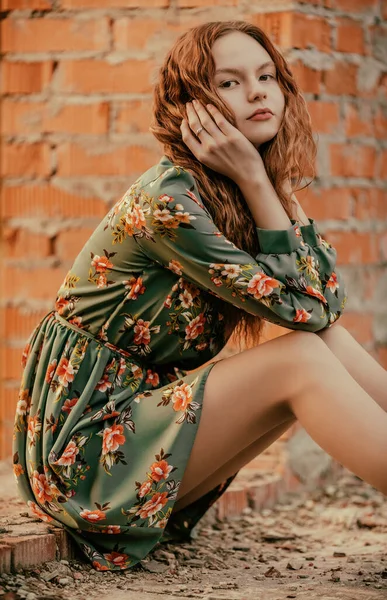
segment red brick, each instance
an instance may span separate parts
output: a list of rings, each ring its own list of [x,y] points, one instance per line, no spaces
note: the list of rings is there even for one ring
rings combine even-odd
[[[0,366],[0,372],[1,378],[4,382],[8,380],[20,380],[22,373],[21,361],[22,355],[22,347],[18,347],[8,346],[4,344],[0,349],[0,356],[2,359]],[[1,411],[2,419],[1,417],[1,422],[4,423],[4,418],[3,411]]]
[[[378,0],[335,0],[336,5],[335,8],[339,10],[346,11],[352,13],[361,13],[367,11],[367,12],[372,9],[377,8],[378,4]]]
[[[1,7],[2,10],[23,9],[48,10],[52,10],[52,3],[48,0],[2,0]]]
[[[133,173],[143,172],[149,168],[160,159],[159,153],[153,149],[137,146],[130,146],[126,145],[115,149],[109,152],[107,150],[97,153],[91,145],[89,150],[85,150],[80,146],[66,143],[58,148],[58,175],[62,176],[87,175],[95,175],[97,172],[99,176],[116,175],[122,175],[129,176]]]
[[[381,3],[381,15],[383,20],[387,20],[387,0],[382,0]]]
[[[366,51],[363,27],[362,26],[361,22],[346,18],[336,18],[337,26],[337,34],[336,51],[343,52],[365,55]]]
[[[24,144],[20,143],[10,144],[3,144],[2,148],[1,167],[1,174],[3,177],[10,176],[45,176],[49,174],[51,170],[50,163],[50,151],[48,145],[44,143],[36,142],[38,143]]]
[[[373,219],[378,220],[387,220],[387,191],[382,189],[374,188],[359,188],[351,190],[355,200],[354,211],[354,218],[361,220]]]
[[[62,265],[61,268],[38,267],[34,268],[25,268],[13,267],[6,265],[4,269],[5,280],[7,281],[5,297],[12,300],[17,301],[28,299],[45,300],[54,301],[56,293],[60,286],[66,274],[67,270],[66,265]]]
[[[340,323],[344,326],[359,343],[363,345],[373,343],[373,315],[369,314],[364,311],[360,313],[346,310],[340,319]]]
[[[224,6],[228,7],[233,6],[235,7],[238,6],[238,0],[177,0],[177,7],[180,8],[210,7],[217,6],[219,7]]]
[[[374,134],[377,139],[385,140],[387,137],[387,118],[386,114],[381,107],[377,107],[376,112],[374,118]]]
[[[378,171],[376,175],[377,176],[382,179],[387,179],[387,151],[386,149],[381,151],[379,159],[379,166]]]
[[[1,129],[4,135],[22,135],[38,133],[61,132],[69,134],[104,134],[108,132],[109,104],[105,102],[89,104],[68,104],[60,106],[56,105],[52,108],[48,104],[33,102],[22,102],[4,98],[1,117]]]
[[[357,144],[331,144],[329,150],[330,150],[331,172],[331,176],[352,177],[359,177],[372,178],[376,176],[376,150],[374,147]]]
[[[344,94],[356,96],[358,92],[357,85],[357,78],[358,66],[350,63],[344,62],[336,61],[331,69],[323,71],[323,82],[325,85],[325,93],[338,96]]]
[[[76,257],[83,247],[94,230],[96,228],[78,228],[60,232],[56,239],[55,248],[56,254],[59,258],[66,257],[67,261]]]
[[[345,107],[345,133],[347,137],[360,136],[373,136],[374,134],[373,123],[371,115],[371,108],[369,105],[366,110],[359,109],[355,106],[351,104],[347,104]]]
[[[11,569],[11,554],[12,550],[11,546],[4,544],[0,543],[0,573],[10,573]]]
[[[19,258],[28,257],[28,259],[43,258],[50,256],[50,239],[48,236],[41,234],[36,234],[33,232],[20,228],[5,227],[3,231],[3,241],[4,257],[9,258]]]
[[[319,70],[312,69],[298,61],[290,64],[290,69],[299,86],[304,93],[312,93],[317,94],[321,93],[322,72]]]
[[[52,534],[47,534],[43,535],[34,535],[17,538],[7,537],[9,538],[3,538],[3,542],[12,547],[12,569],[27,568],[31,566],[36,566],[46,562],[55,560],[56,556],[56,547],[55,536]]]
[[[59,66],[57,76],[57,83],[58,91],[89,94],[90,93],[151,93],[153,87],[151,81],[156,66],[154,61],[150,60],[132,59],[128,59],[119,64],[110,64],[101,60],[88,60],[68,61],[62,61]]]
[[[359,232],[351,231],[347,232],[331,231],[326,231],[323,236],[326,240],[334,246],[337,251],[338,257],[338,263],[342,265],[352,264],[361,265],[372,264],[377,263],[379,259],[378,242],[374,233]]]
[[[135,100],[118,104],[118,113],[114,125],[114,132],[125,134],[130,133],[135,133],[148,132],[149,130],[151,119],[151,100]]]
[[[308,111],[311,117],[313,131],[320,133],[336,133],[340,123],[340,111],[338,103],[320,101],[311,101],[307,103]]]
[[[3,333],[5,340],[23,340],[23,344],[25,342],[37,324],[41,321],[48,311],[44,309],[39,310],[8,306],[0,309],[0,314],[4,324]]]
[[[109,26],[107,17],[96,20],[50,19],[39,18],[41,19],[4,19],[1,25],[2,47],[3,52],[35,53],[39,52],[78,51],[87,51],[96,50],[103,51],[109,49]]]
[[[50,529],[55,536],[58,551],[60,560],[74,560],[78,559],[84,560],[84,556],[70,536],[64,529],[58,527],[54,527],[50,526]]]
[[[387,346],[380,346],[378,349],[378,359],[379,363],[383,366],[383,368],[387,370]]]
[[[293,47],[302,49],[315,48],[323,52],[330,52],[332,49],[331,36],[332,38],[332,29],[329,23],[324,18],[295,12],[293,15],[292,26],[292,43]]]
[[[0,218],[6,219],[16,217],[74,218],[81,217],[97,217],[102,218],[108,211],[106,204],[103,200],[96,198],[90,198],[75,194],[73,194],[49,184],[37,184],[29,185],[27,184],[22,186],[3,186]]]
[[[328,219],[347,220],[351,214],[351,190],[347,188],[316,188],[310,185],[308,188],[296,192],[296,196],[306,214],[317,221]]]
[[[13,62],[2,60],[2,85],[3,93],[14,94],[22,94],[39,93],[45,91],[51,81],[53,70],[53,61],[47,61],[28,63],[20,61]]]
[[[169,7],[170,0],[61,0],[61,7],[71,9],[98,8],[165,8]]]
[[[273,13],[268,12],[264,13],[244,14],[244,20],[263,29],[271,39],[273,43],[284,49],[292,47],[292,35],[293,11],[280,11]]]
[[[230,486],[217,502],[217,514],[219,519],[221,519],[225,516],[229,517],[241,514],[242,510],[248,507],[247,485],[239,485],[233,482]]]

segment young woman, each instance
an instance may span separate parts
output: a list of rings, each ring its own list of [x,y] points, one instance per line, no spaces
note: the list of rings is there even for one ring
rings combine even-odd
[[[292,192],[310,167],[316,151],[305,102],[284,58],[260,29],[242,21],[208,23],[192,29],[178,39],[164,61],[154,93],[154,116],[151,131],[166,149],[160,161],[140,176],[102,221],[79,254],[59,290],[53,310],[34,328],[23,354],[23,374],[15,424],[14,461],[20,492],[38,518],[65,526],[97,570],[129,568],[145,557],[159,541],[189,539],[190,531],[244,465],[273,442],[297,419],[318,444],[337,460],[378,489],[387,492],[387,372],[337,323],[346,303],[344,280],[336,267],[336,250],[320,236],[316,223],[305,215]],[[257,344],[264,319],[295,331],[274,340]],[[232,357],[213,361],[232,333],[249,346]],[[251,117],[263,109],[267,117]]]

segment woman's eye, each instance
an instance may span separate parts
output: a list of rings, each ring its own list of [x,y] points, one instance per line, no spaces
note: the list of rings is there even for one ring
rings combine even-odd
[[[227,87],[225,87],[225,84],[231,83],[237,81],[235,80],[230,80],[223,82],[220,86],[221,88],[230,89]],[[269,74],[265,74],[260,76],[261,78],[264,77],[271,77],[269,78],[275,79],[275,77],[273,75]]]

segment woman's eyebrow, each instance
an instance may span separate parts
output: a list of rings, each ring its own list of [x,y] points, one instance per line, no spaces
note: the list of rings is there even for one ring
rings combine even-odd
[[[224,69],[220,69],[216,70],[215,74],[217,74],[223,72],[228,72],[236,74],[240,74],[241,73],[243,69],[231,68],[222,68]],[[261,70],[269,66],[275,66],[275,63],[272,61],[268,61],[260,66],[257,70]]]

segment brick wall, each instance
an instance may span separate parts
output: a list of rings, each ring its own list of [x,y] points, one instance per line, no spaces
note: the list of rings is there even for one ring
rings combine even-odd
[[[149,132],[152,87],[158,65],[176,37],[190,27],[209,20],[246,19],[264,28],[289,60],[305,94],[318,141],[317,178],[310,190],[297,195],[307,214],[316,219],[326,238],[337,247],[340,265],[346,277],[350,298],[342,323],[387,368],[387,205],[386,186],[387,164],[386,135],[387,111],[387,2],[383,0],[316,0],[312,2],[241,0],[2,0],[1,25],[2,64],[0,249],[1,253],[0,459],[10,455],[13,418],[21,370],[20,361],[22,347],[35,324],[51,309],[56,292],[79,249],[111,205],[143,171],[160,159],[162,148]],[[267,332],[268,339],[285,332],[273,326]]]

